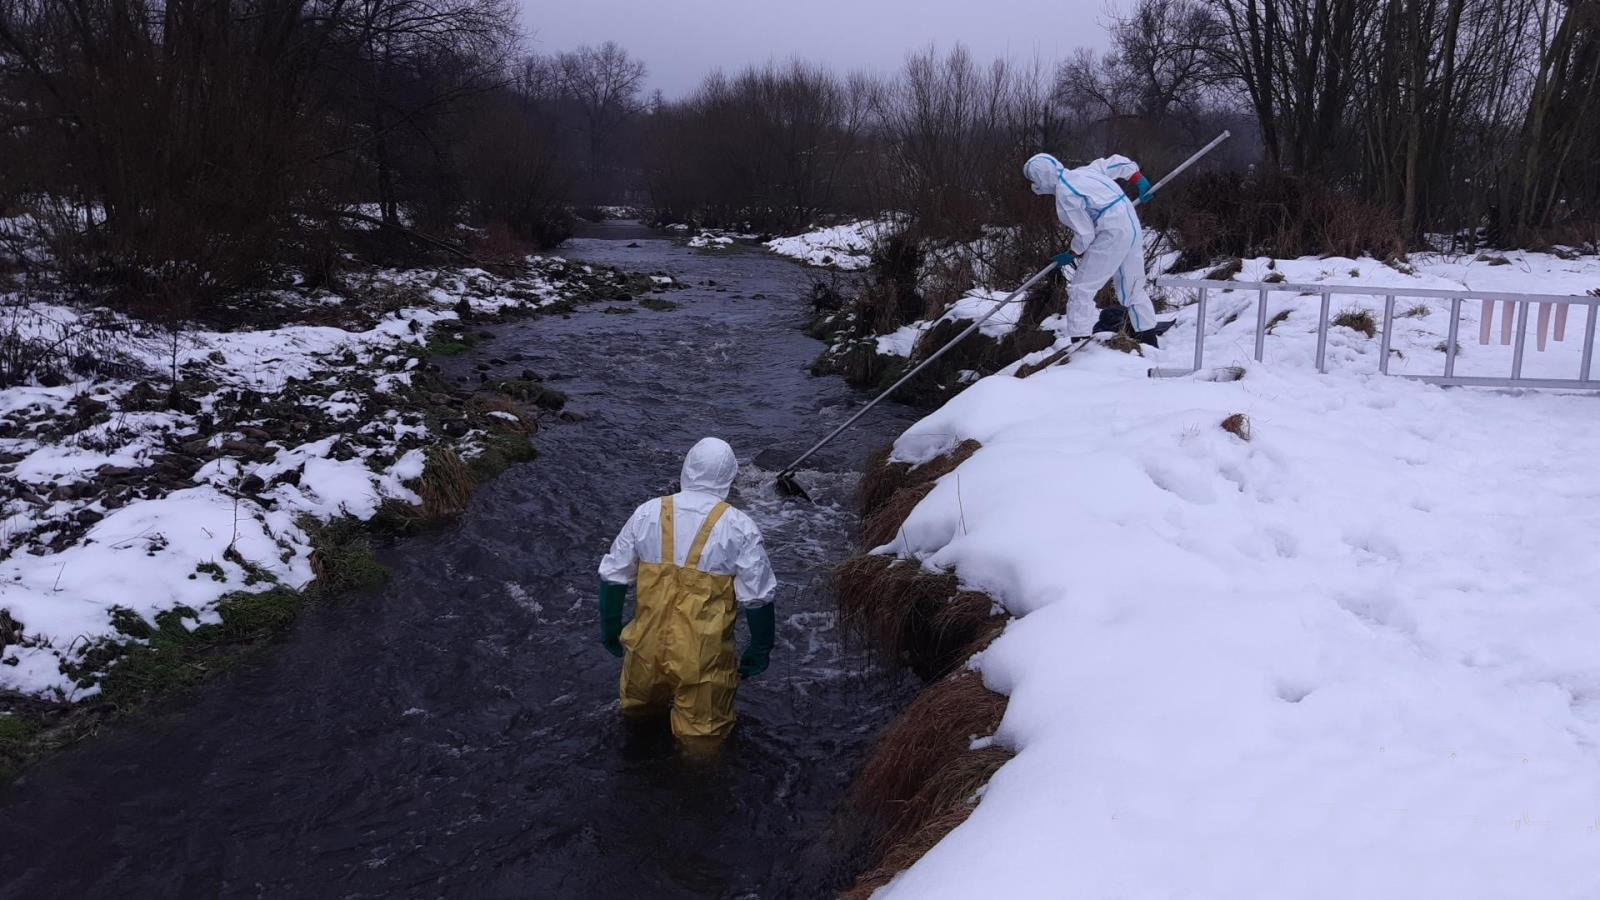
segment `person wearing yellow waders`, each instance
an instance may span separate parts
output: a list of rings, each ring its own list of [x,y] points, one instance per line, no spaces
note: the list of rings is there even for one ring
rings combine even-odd
[[[775,614],[772,599],[777,583],[755,523],[725,500],[737,472],[736,457],[727,442],[707,437],[698,442],[686,455],[681,474],[681,492],[642,503],[624,526],[599,566],[601,642],[612,654],[623,658],[620,691],[623,712],[630,715],[670,711],[671,729],[680,742],[705,750],[719,746],[735,724],[734,701],[739,681],[765,672],[775,638]],[[734,633],[737,609],[745,610],[752,641],[736,664]],[[622,620],[627,584],[637,583],[635,616],[624,629]]]

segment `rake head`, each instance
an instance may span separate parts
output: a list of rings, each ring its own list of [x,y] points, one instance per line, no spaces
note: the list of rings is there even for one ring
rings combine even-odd
[[[812,499],[800,484],[795,480],[794,473],[787,471],[783,471],[778,474],[776,481],[776,488],[779,495],[784,497],[802,499],[812,503]]]

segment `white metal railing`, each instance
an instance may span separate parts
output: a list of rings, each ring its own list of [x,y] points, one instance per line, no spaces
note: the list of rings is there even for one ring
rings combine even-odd
[[[1267,304],[1269,293],[1287,292],[1302,295],[1321,295],[1316,357],[1317,370],[1325,374],[1331,298],[1334,294],[1384,297],[1384,308],[1379,367],[1380,374],[1388,374],[1396,297],[1450,300],[1450,314],[1443,375],[1401,374],[1407,378],[1442,385],[1557,388],[1600,390],[1600,381],[1591,377],[1596,335],[1596,319],[1600,312],[1600,297],[1385,286],[1333,285],[1284,282],[1244,282],[1157,276],[1152,283],[1164,287],[1191,289],[1198,291],[1194,361],[1191,369],[1156,368],[1149,371],[1152,377],[1180,377],[1200,370],[1203,364],[1208,294],[1210,290],[1257,291],[1254,359],[1259,362],[1263,360],[1267,327]],[[1537,303],[1558,307],[1584,306],[1588,308],[1577,378],[1524,378],[1522,372],[1530,306]],[[1482,330],[1484,342],[1489,332],[1489,305],[1499,301],[1515,308],[1515,341],[1509,378],[1455,375],[1462,304],[1470,299],[1485,302]]]

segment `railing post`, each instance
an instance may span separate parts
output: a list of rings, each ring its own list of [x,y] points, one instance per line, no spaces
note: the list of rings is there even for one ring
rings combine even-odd
[[[1457,352],[1457,345],[1459,334],[1460,317],[1463,299],[1458,297],[1451,300],[1451,308],[1446,349],[1446,356],[1444,373],[1445,377],[1453,377]]]
[[[1321,295],[1320,314],[1318,326],[1318,332],[1316,358],[1316,364],[1318,372],[1326,375],[1326,353],[1327,341],[1330,324],[1330,312],[1331,294],[1327,291],[1323,291]]]
[[[1267,304],[1268,290],[1264,286],[1258,293],[1258,303],[1255,342],[1255,361],[1262,362],[1264,357],[1264,345],[1267,316]]]
[[[1587,315],[1581,361],[1579,380],[1585,382],[1591,380],[1591,369],[1596,336],[1596,320],[1600,313],[1600,301],[1591,301],[1587,306]]]
[[[1515,326],[1515,344],[1513,354],[1512,372],[1511,376],[1513,380],[1521,377],[1523,363],[1527,325],[1529,301],[1516,301],[1517,308]]]
[[[1385,295],[1384,315],[1380,348],[1381,357],[1380,362],[1380,373],[1387,376],[1389,368],[1389,357],[1391,345],[1391,334],[1394,315],[1395,295],[1391,293]]]
[[[1197,373],[1202,366],[1206,323],[1208,288],[1199,287],[1196,323],[1196,331],[1194,355],[1194,369]],[[1593,318],[1591,315],[1590,328],[1590,333],[1593,334]]]

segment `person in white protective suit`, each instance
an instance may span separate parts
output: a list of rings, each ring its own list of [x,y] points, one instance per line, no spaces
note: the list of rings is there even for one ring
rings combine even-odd
[[[1141,202],[1149,202],[1150,183],[1133,160],[1117,155],[1095,160],[1085,166],[1069,169],[1051,154],[1039,153],[1027,159],[1022,170],[1037,195],[1054,195],[1058,219],[1074,232],[1070,250],[1055,258],[1065,266],[1076,265],[1069,287],[1065,323],[1069,337],[1080,338],[1092,334],[1098,318],[1094,297],[1109,279],[1113,282],[1118,300],[1126,310],[1134,333],[1154,333],[1157,323],[1153,305],[1147,294],[1142,229],[1133,204],[1116,181],[1125,180],[1137,185]]]
[[[645,502],[635,510],[600,563],[600,637],[607,650],[623,658],[620,691],[624,714],[669,713],[673,734],[691,749],[714,749],[735,726],[734,701],[739,682],[765,671],[775,640],[775,612],[772,601],[777,582],[754,521],[725,501],[739,468],[733,450],[724,440],[708,437],[693,445],[682,465],[679,493]],[[742,657],[735,660],[734,629],[737,610],[744,610],[752,638]],[[622,618],[628,585],[637,583],[635,614],[624,629]]]

